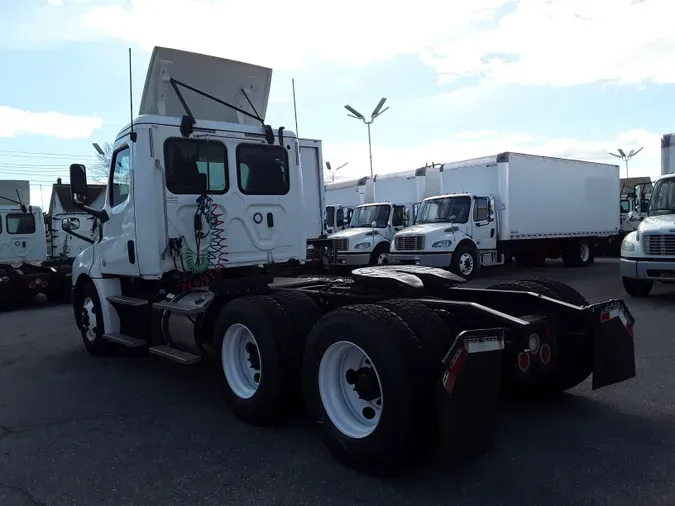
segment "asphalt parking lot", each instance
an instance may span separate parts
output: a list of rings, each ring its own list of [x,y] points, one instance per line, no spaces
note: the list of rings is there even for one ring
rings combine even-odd
[[[259,429],[242,424],[228,412],[221,399],[221,378],[214,369],[184,367],[155,358],[96,358],[87,354],[76,331],[70,307],[36,303],[33,307],[0,315],[0,506],[56,504],[172,505],[205,504],[260,505],[376,505],[609,504],[675,504],[675,377],[672,365],[675,355],[675,285],[657,287],[649,299],[627,301],[637,321],[635,329],[638,378],[592,393],[589,381],[552,403],[511,405],[501,410],[497,450],[451,475],[432,458],[398,479],[381,480],[353,473],[333,461],[305,420],[297,419],[280,429]],[[553,263],[546,268],[524,271],[510,265],[472,283],[483,287],[499,279],[543,275],[569,282],[593,301],[623,296],[616,260],[601,259],[588,269],[567,269]]]

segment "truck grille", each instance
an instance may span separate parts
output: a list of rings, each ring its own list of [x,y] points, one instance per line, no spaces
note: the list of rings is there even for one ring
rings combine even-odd
[[[349,240],[345,238],[346,239],[334,239],[334,246],[336,251],[347,251],[349,248]]]
[[[399,251],[414,251],[423,250],[425,246],[425,236],[419,235],[413,236],[400,236],[395,238],[395,249]]]
[[[655,234],[645,236],[645,253],[648,255],[670,255],[675,256],[675,235]]]

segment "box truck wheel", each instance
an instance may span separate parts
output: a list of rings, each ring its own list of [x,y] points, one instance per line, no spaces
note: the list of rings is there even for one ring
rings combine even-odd
[[[83,341],[88,352],[94,355],[104,355],[109,354],[112,350],[113,345],[103,338],[104,331],[104,327],[101,303],[95,285],[90,282],[79,289],[75,296],[74,306],[75,310],[76,321],[81,333]]]
[[[388,257],[390,249],[390,244],[387,242],[380,242],[375,248],[370,258],[370,265],[383,265],[388,263]]]
[[[594,253],[592,244],[588,241],[583,239],[579,241],[572,241],[565,250],[562,256],[564,264],[569,267],[582,267],[594,263]]]
[[[460,244],[457,249],[453,252],[450,267],[450,271],[468,280],[473,278],[478,267],[478,260],[476,246],[472,243],[465,242]]]
[[[214,346],[221,351],[221,360],[225,381],[225,400],[230,409],[242,420],[255,425],[275,425],[283,420],[290,408],[296,406],[295,397],[299,397],[300,387],[299,359],[301,351],[295,342],[293,321],[279,303],[269,296],[252,296],[233,299],[221,310],[214,327]]]
[[[623,286],[626,292],[632,297],[638,298],[645,297],[649,296],[654,284],[652,280],[644,280],[632,278],[622,277]]]
[[[326,445],[337,460],[349,467],[372,474],[388,474],[406,466],[421,449],[422,434],[420,420],[419,363],[417,359],[422,351],[420,344],[410,327],[392,311],[378,305],[354,305],[335,310],[323,316],[315,326],[308,338],[303,361],[303,379],[306,406],[316,423]]]

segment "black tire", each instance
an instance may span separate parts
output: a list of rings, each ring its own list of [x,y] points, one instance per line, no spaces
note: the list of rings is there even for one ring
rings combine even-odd
[[[645,280],[632,278],[622,277],[622,282],[624,289],[629,296],[636,298],[641,298],[648,297],[653,287],[654,282],[651,280]]]
[[[283,291],[272,294],[271,297],[280,305],[293,321],[296,341],[300,347],[300,350],[304,349],[304,345],[308,335],[323,313],[320,308],[314,300],[306,294],[295,291]]]
[[[592,243],[584,239],[582,239],[577,242],[576,241],[570,244],[568,248],[564,251],[562,256],[564,265],[568,267],[584,267],[594,263],[594,249]]]
[[[104,324],[100,299],[94,284],[88,281],[76,295],[74,302],[74,308],[76,320],[79,329],[86,349],[91,354],[97,356],[102,356],[111,354],[114,350],[113,344],[106,340],[102,335],[105,333]],[[85,305],[89,300],[93,304],[92,313],[95,315],[96,321],[92,322],[88,312],[85,309]],[[93,339],[88,336],[88,331],[91,329],[93,333]]]
[[[276,425],[282,422],[289,413],[289,409],[297,404],[294,399],[298,396],[300,372],[299,373],[300,351],[294,336],[295,331],[292,320],[279,303],[270,296],[251,296],[238,298],[231,301],[220,311],[214,327],[214,341],[215,349],[220,350],[222,363],[222,349],[225,333],[233,324],[241,324],[248,328],[254,336],[261,365],[257,388],[252,396],[244,398],[236,394],[225,376],[225,401],[234,414],[244,421],[254,425]]]
[[[479,269],[478,257],[476,247],[472,244],[465,243],[460,245],[453,253],[450,265],[450,271],[462,277],[467,280],[473,279],[477,270]],[[470,255],[473,263],[473,269],[467,274],[462,274],[460,266],[461,257],[467,253]]]
[[[588,336],[568,335],[558,337],[557,344],[557,365],[554,371],[537,382],[514,384],[508,374],[510,370],[515,371],[515,364],[505,364],[505,394],[511,396],[553,397],[580,384],[588,378],[592,372],[593,342]],[[560,282],[554,282],[555,286],[560,284],[567,289],[560,290],[561,286],[557,286],[558,290],[550,284],[550,280],[543,284],[540,277],[538,281],[505,282],[490,286],[489,289],[523,291],[529,291],[576,305],[587,305],[587,300],[572,288]],[[586,304],[580,304],[579,296]],[[569,290],[575,291],[573,295]]]
[[[579,306],[585,306],[589,305],[588,300],[578,291],[566,283],[554,279],[539,277],[527,278],[522,281],[543,285],[555,293],[557,299],[565,302]]]
[[[388,254],[390,250],[390,243],[386,242],[380,242],[375,248],[370,257],[369,265],[379,265],[379,259],[380,255],[387,253]],[[382,263],[385,264],[389,264],[388,260]]]
[[[420,302],[408,299],[392,299],[377,304],[390,310],[402,318],[412,330],[424,349],[425,361],[431,373],[431,377],[434,382],[439,379],[438,375],[442,368],[441,362],[451,345],[455,336],[452,329],[431,309]]]
[[[317,424],[326,445],[337,460],[346,466],[364,472],[377,475],[392,474],[407,466],[423,447],[420,411],[420,383],[418,374],[423,350],[412,330],[402,319],[389,309],[378,305],[355,305],[341,308],[325,315],[317,323],[308,338],[304,356],[303,378],[306,407]],[[325,353],[331,346],[347,339],[365,352],[372,362],[380,381],[382,398],[384,402],[380,420],[374,431],[364,437],[351,437],[338,429],[324,408],[319,387],[319,368]]]

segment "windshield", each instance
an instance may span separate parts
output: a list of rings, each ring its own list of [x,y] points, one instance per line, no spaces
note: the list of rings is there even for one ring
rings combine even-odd
[[[335,222],[335,207],[331,206],[327,206],[326,209],[326,219],[329,227],[330,226],[334,226]]]
[[[423,202],[417,214],[416,224],[449,222],[458,223],[467,223],[469,215],[471,200],[469,196],[460,196],[456,197],[450,197],[428,200]]]
[[[675,214],[675,178],[669,178],[659,181],[656,185],[653,191],[650,203],[649,212],[650,216],[671,214]]]
[[[376,228],[387,228],[390,211],[390,206],[386,205],[373,205],[356,208],[352,217],[350,224],[350,228],[371,227],[372,222],[376,221]]]

